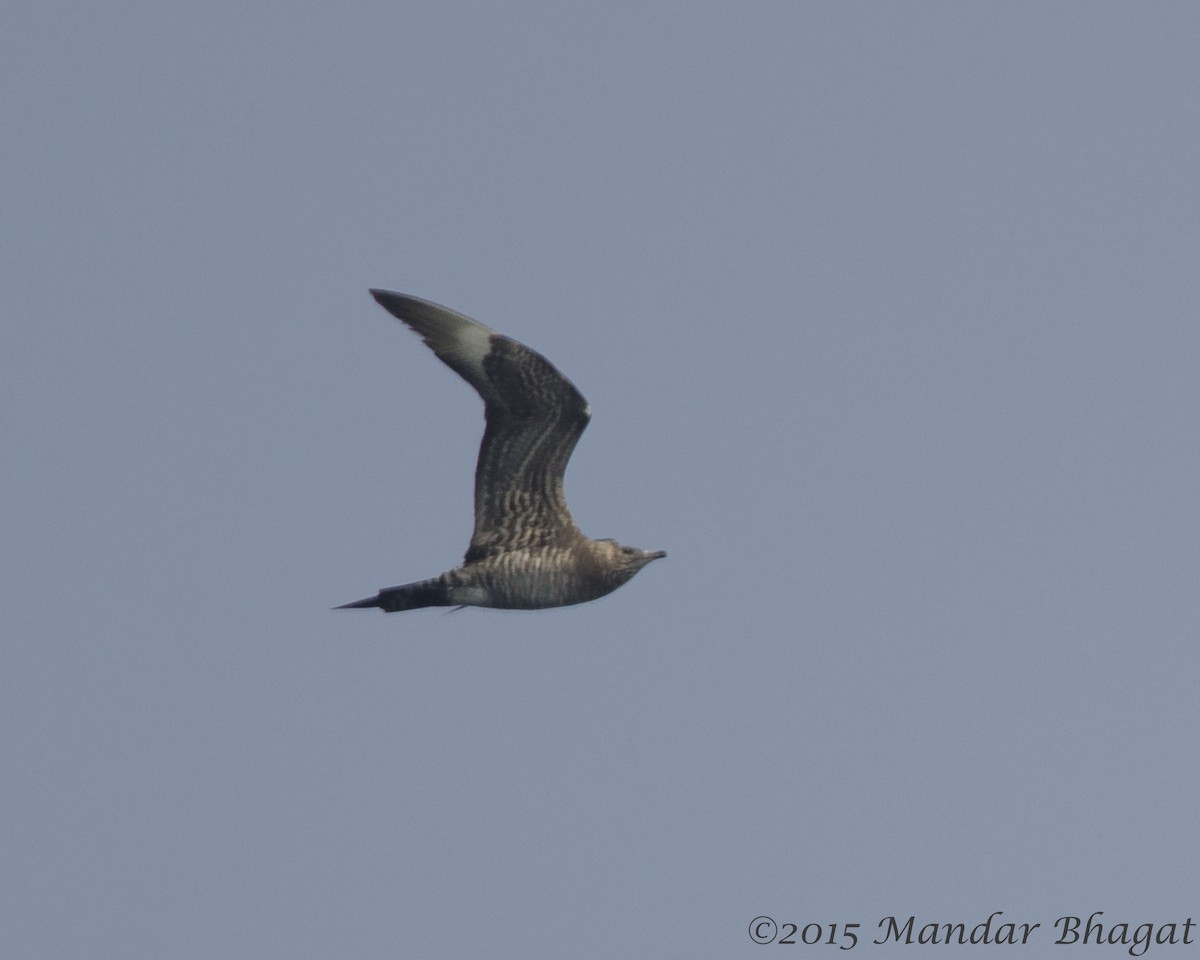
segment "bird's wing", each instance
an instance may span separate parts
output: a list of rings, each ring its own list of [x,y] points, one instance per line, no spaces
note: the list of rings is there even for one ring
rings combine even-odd
[[[477,463],[475,482],[475,528],[466,556],[467,562],[516,548],[562,542],[579,535],[564,498],[563,477],[568,460],[589,419],[588,404],[576,388],[537,352],[461,314],[425,300],[387,291],[370,291],[383,307],[419,334],[436,355],[474,387],[484,400],[486,425]]]

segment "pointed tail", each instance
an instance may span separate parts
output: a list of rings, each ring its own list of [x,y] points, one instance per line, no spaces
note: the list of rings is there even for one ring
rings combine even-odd
[[[381,603],[379,593],[376,596],[337,606],[332,609],[368,608],[380,607]]]
[[[387,588],[379,591],[377,595],[335,607],[334,609],[369,608],[379,608],[387,612],[396,612],[433,606],[450,606],[455,602],[448,599],[446,587],[442,579],[438,578]]]

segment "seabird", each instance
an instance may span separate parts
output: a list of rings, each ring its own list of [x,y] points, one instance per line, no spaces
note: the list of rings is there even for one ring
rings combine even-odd
[[[576,527],[563,494],[563,476],[570,456],[590,418],[589,406],[576,388],[539,353],[463,315],[429,301],[389,291],[370,290],[377,302],[422,337],[435,354],[474,388],[484,400],[486,425],[475,470],[475,528],[462,564],[436,577],[380,590],[377,595],[336,608],[380,608],[388,613],[432,606],[475,606],[515,609],[534,609],[578,604],[604,596],[630,580],[644,565],[667,554],[620,545],[613,539],[590,540]]]

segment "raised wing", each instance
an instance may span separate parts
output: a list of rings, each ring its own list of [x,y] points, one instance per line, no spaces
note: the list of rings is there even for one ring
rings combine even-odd
[[[418,333],[437,356],[474,387],[484,400],[486,425],[477,463],[475,483],[475,528],[466,557],[467,562],[515,548],[564,542],[579,536],[564,497],[563,478],[567,462],[590,417],[585,399],[541,354],[461,314],[425,300],[387,291],[371,290],[378,303]]]

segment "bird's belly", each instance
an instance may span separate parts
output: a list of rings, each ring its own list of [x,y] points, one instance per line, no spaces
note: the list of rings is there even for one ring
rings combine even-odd
[[[565,561],[553,552],[515,551],[484,562],[477,571],[479,577],[474,587],[468,588],[472,599],[455,601],[480,606],[510,609],[538,609],[576,604],[591,600],[610,592],[610,588],[596,580],[581,573],[575,564]]]

